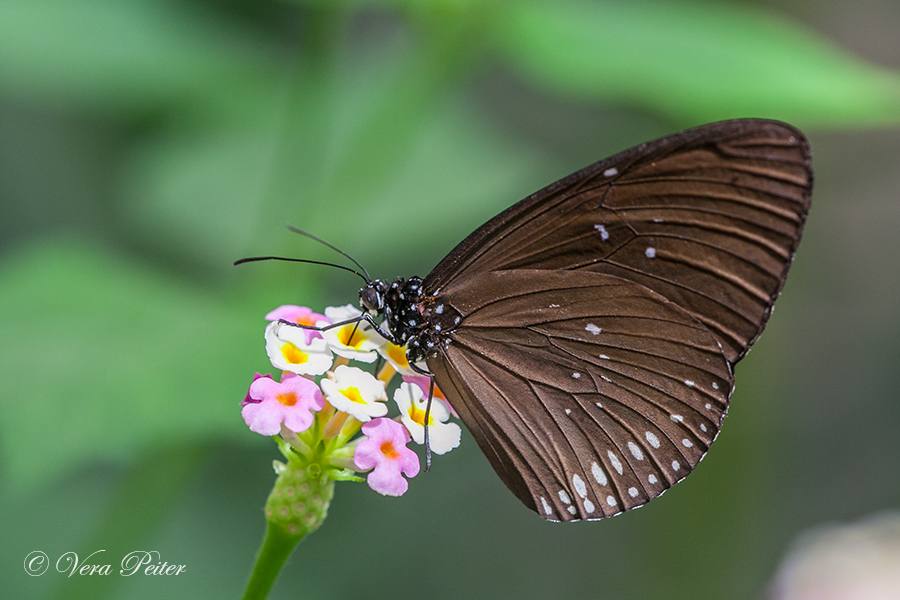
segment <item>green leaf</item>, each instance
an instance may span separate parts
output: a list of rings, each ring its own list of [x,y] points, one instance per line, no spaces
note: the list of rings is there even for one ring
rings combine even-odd
[[[310,97],[296,107],[295,117],[304,119],[311,114],[335,125],[328,136],[299,127],[297,135],[283,141],[273,126],[214,131],[202,130],[152,139],[130,157],[124,174],[123,213],[137,235],[172,252],[185,253],[206,265],[229,268],[230,261],[245,255],[285,254],[327,260],[337,258],[330,251],[303,243],[281,227],[288,221],[354,253],[365,252],[363,263],[408,255],[411,246],[449,249],[465,233],[559,172],[541,162],[535,151],[505,139],[460,98],[411,99],[399,106],[386,101],[401,96],[401,91],[421,83],[416,69],[412,73],[392,64],[383,70],[407,73],[389,80],[355,73],[341,73],[346,80],[338,103]],[[370,108],[375,97],[380,111]],[[404,235],[395,236],[399,222]],[[257,273],[261,266],[243,267]],[[429,222],[415,225],[426,214]],[[322,271],[312,268],[305,271],[321,275]]]
[[[248,254],[268,252],[273,248],[262,245],[263,239],[252,234],[266,226],[270,237],[291,214],[266,214],[266,201],[277,144],[275,135],[266,128],[241,130],[206,130],[181,132],[147,140],[128,157],[122,178],[122,212],[135,234],[148,243],[174,254],[186,254],[214,272],[231,269],[231,262]]]
[[[272,87],[277,75],[272,45],[236,29],[214,15],[197,9],[187,11],[183,3],[136,0],[4,0],[0,5],[0,86],[16,95],[66,107],[77,106],[120,112],[159,109],[160,105],[191,107],[206,119],[220,110],[230,114],[240,103],[235,100],[250,98]]]
[[[262,319],[235,309],[208,292],[171,280],[144,265],[77,240],[49,241],[9,253],[0,268],[0,329],[4,334],[0,352],[0,379],[4,382],[0,405],[0,454],[3,472],[19,489],[42,483],[86,460],[121,460],[158,444],[235,436],[249,440],[238,406],[251,380],[254,368],[266,369]]]
[[[591,2],[569,0],[549,3],[526,2],[510,4],[505,18],[495,20],[492,36],[506,56],[527,75],[541,85],[578,97],[634,103],[676,119],[693,122],[752,116],[778,118],[804,126],[825,124],[870,125],[900,122],[900,78],[896,72],[866,64],[805,29],[772,13],[739,5],[698,2]]]

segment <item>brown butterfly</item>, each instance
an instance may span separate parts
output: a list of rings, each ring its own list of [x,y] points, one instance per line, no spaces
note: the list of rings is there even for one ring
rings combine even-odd
[[[365,319],[393,343],[407,346],[408,362],[434,378],[509,489],[527,506],[549,521],[602,519],[645,504],[685,477],[699,463],[719,433],[734,385],[733,368],[761,333],[785,281],[809,210],[813,177],[808,141],[798,130],[781,122],[747,119],[715,123],[646,143],[580,170],[511,206],[472,233],[424,279],[369,280],[359,295]],[[387,330],[375,323],[383,315]]]

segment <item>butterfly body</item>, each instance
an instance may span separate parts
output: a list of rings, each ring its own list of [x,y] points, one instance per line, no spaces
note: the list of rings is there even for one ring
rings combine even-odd
[[[370,315],[383,316],[389,331],[379,330],[393,343],[407,348],[407,359],[413,369],[421,370],[415,365],[429,356],[436,356],[438,347],[449,343],[448,335],[460,320],[459,314],[449,309],[444,313],[445,307],[436,303],[434,297],[426,297],[423,290],[422,279],[418,277],[407,278],[399,278],[388,284],[381,280],[373,280],[360,290],[360,305]]]
[[[504,482],[524,504],[548,520],[600,519],[645,504],[685,477],[697,465],[719,433],[734,385],[733,368],[761,333],[790,266],[810,204],[812,173],[808,143],[799,131],[781,122],[748,119],[716,123],[647,143],[590,166],[522,200],[483,225],[454,249],[427,277],[370,282],[360,293],[362,308],[385,317],[393,342],[406,346],[410,364],[424,362]]]

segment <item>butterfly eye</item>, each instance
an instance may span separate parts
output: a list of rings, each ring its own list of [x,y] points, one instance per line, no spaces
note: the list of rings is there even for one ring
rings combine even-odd
[[[368,311],[379,312],[384,309],[384,296],[376,286],[378,282],[371,282],[360,290],[360,304],[363,309]]]

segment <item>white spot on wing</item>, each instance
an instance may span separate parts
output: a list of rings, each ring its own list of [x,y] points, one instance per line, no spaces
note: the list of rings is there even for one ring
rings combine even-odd
[[[593,513],[595,509],[595,507],[593,503],[589,500],[584,500],[584,503],[583,503],[585,511],[589,514]]]
[[[650,474],[648,477],[648,482],[652,484],[653,484],[657,483],[657,479],[655,475],[654,474]]]
[[[635,459],[639,460],[643,460],[643,454],[639,446],[632,441],[628,441],[628,447],[631,453]]]
[[[710,403],[706,403],[705,406],[706,409],[709,410],[713,407],[712,406]]]
[[[628,491],[629,495],[633,498],[637,497],[638,493],[638,489],[634,487],[630,487]]]
[[[660,446],[660,442],[657,436],[651,432],[647,430],[646,435],[647,440],[654,448],[658,449]]]
[[[598,358],[606,360],[610,360],[609,356],[608,356],[604,354],[600,354],[598,357]]]
[[[561,306],[558,304],[551,304],[550,303],[549,308],[558,308]]]
[[[671,415],[671,420],[675,422],[683,422],[683,416],[681,415]]]
[[[689,380],[685,380],[684,382],[686,386],[691,387],[692,387],[696,384],[693,381]]]
[[[682,440],[682,444],[687,448],[689,448],[693,447],[693,445],[691,441],[688,439],[686,438]]]
[[[558,495],[561,501],[566,504],[571,504],[571,500],[566,490],[560,490]]]
[[[572,478],[574,488],[576,492],[581,498],[585,498],[587,494],[587,490],[585,482],[581,479],[579,475],[574,474]]]
[[[572,411],[570,411],[572,410],[567,408],[566,410],[565,408],[565,411],[566,415],[570,415]]]
[[[618,174],[618,170],[614,167],[613,167],[606,169],[603,174],[604,176],[608,177],[612,177]]]
[[[569,506],[568,505],[567,510],[570,514],[575,515],[577,511],[576,507],[574,506]]]
[[[591,468],[593,476],[599,485],[606,486],[608,482],[606,475],[602,468],[599,466],[597,462],[593,462]]]
[[[599,402],[597,402],[595,403],[598,408],[603,408],[601,403]]]
[[[608,232],[603,224],[597,224],[593,226],[600,234],[601,240],[606,241],[610,236],[609,232]]]
[[[673,461],[672,463],[672,467],[673,471],[678,471],[680,468],[680,463],[677,461]]]
[[[606,501],[608,505],[612,507],[617,505],[616,499],[611,495],[607,497]]]
[[[716,382],[712,382],[712,388],[716,390],[720,389],[719,388],[717,383]]]
[[[645,254],[647,258],[653,258],[656,256],[656,252],[655,248],[651,247],[647,247],[645,251]]]
[[[705,424],[701,424],[700,426],[702,431],[706,432],[707,430],[707,426],[706,428]]]
[[[621,462],[617,456],[611,451],[608,451],[608,456],[612,465],[617,472],[621,475],[623,474],[623,467]]]
[[[541,497],[540,500],[545,513],[548,516],[552,514],[552,509],[544,497]]]
[[[581,374],[577,372],[576,372],[572,374],[573,379],[579,379],[581,376]]]
[[[593,334],[593,335],[597,335],[601,332],[601,328],[596,325],[592,323],[588,323],[585,328],[585,330]]]

